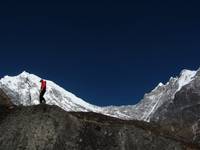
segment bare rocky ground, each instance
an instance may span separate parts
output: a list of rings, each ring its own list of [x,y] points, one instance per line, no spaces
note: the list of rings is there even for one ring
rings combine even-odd
[[[67,112],[56,106],[41,105],[25,107],[23,106],[16,107],[11,110],[4,106],[0,106],[0,150],[195,150],[200,149],[197,145],[184,141],[167,131],[162,130],[160,126],[152,123],[148,123],[140,121],[126,121],[102,115],[90,112],[89,113],[77,112]]]

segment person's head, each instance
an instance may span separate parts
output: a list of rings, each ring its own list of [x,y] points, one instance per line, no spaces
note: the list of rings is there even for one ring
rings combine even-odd
[[[42,82],[44,80],[42,79],[39,81]]]

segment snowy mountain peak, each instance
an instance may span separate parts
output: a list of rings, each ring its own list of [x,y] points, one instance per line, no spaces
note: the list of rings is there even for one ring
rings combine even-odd
[[[185,76],[196,73],[197,71],[185,69],[183,69],[180,74],[180,76],[185,75]]]
[[[33,74],[31,74],[25,71],[22,72],[22,73],[16,76],[6,76],[0,79],[0,89],[8,96],[15,105],[24,105],[26,106],[35,105],[39,104],[39,100],[40,82],[41,78]],[[47,82],[47,90],[44,96],[48,105],[56,105],[67,111],[90,111],[100,113],[111,116],[125,119],[130,118],[128,115],[124,114],[119,111],[115,111],[115,113],[107,113],[104,109],[103,107],[99,107],[88,103],[82,99],[67,91],[53,82],[45,79]]]
[[[184,86],[193,80],[193,77],[196,75],[197,71],[193,71],[185,69],[184,70],[183,69],[180,75],[180,76],[177,81],[178,83],[178,87],[177,91],[178,91]]]
[[[22,72],[22,73],[16,76],[10,77],[12,76],[6,76],[0,80],[0,89],[2,89],[11,99],[14,104],[19,105],[34,105],[39,104],[39,100],[40,82],[41,78],[35,75],[29,73],[25,71]],[[48,104],[52,105],[56,105],[68,111],[96,111],[96,112],[100,111],[100,108],[96,106],[92,105],[77,97],[73,94],[65,90],[53,82],[48,80],[47,81],[47,91],[45,95],[45,98]]]
[[[163,87],[168,85],[171,84],[177,84],[178,87],[176,91],[177,92],[184,86],[189,83],[193,80],[195,75],[196,75],[197,71],[193,71],[185,69],[183,69],[180,74],[179,77],[170,77],[169,82],[168,82],[165,84],[164,84],[161,82],[156,86],[157,87],[152,90],[155,91],[159,89],[159,87]]]
[[[182,87],[190,83],[194,78],[197,72],[198,71],[194,71],[183,69],[185,70],[182,70],[179,77],[171,77],[167,83],[165,84],[160,83],[149,93],[145,94],[144,98],[136,105],[135,110],[137,110],[137,112],[133,111],[137,119],[146,121],[150,121],[150,119],[159,107],[160,108],[163,104],[167,103],[171,103],[171,102],[174,98],[175,94],[182,89]]]
[[[152,92],[155,91],[161,87],[165,85],[161,82],[152,90]]]
[[[159,86],[163,86],[163,83],[161,82],[157,85]]]
[[[22,72],[22,73],[17,76],[29,76],[31,74],[25,71]]]

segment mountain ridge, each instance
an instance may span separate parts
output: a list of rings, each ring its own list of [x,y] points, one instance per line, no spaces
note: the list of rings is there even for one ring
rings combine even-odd
[[[113,106],[105,107],[100,107],[91,105],[60,87],[51,81],[47,80],[49,88],[46,95],[47,105],[38,105],[39,101],[38,99],[40,86],[39,82],[40,78],[34,75],[25,72],[20,75],[13,77],[8,76],[0,80],[0,106],[10,105],[11,102],[18,106],[13,109],[0,109],[0,118],[4,123],[0,123],[0,133],[9,133],[9,137],[0,134],[0,145],[7,146],[1,139],[6,139],[6,143],[12,138],[14,142],[14,147],[22,142],[14,139],[18,133],[14,127],[19,124],[19,132],[23,139],[25,139],[26,133],[30,136],[30,140],[27,146],[27,140],[22,141],[24,147],[34,146],[38,145],[43,147],[45,142],[50,142],[50,149],[54,149],[59,142],[67,144],[66,149],[84,150],[103,149],[113,150],[152,149],[152,150],[161,149],[172,150],[170,149],[183,150],[195,150],[200,149],[200,74],[200,70],[195,71],[183,70],[179,77],[172,78],[165,84],[160,84],[149,93],[145,94],[143,99],[136,105],[123,106],[117,107]],[[59,120],[60,116],[71,114],[77,118],[75,119],[71,116],[68,117],[68,122],[73,121],[74,127],[67,129],[60,124],[64,131],[71,133],[72,128],[75,135],[80,135],[78,141],[59,132],[56,137],[59,139],[57,143],[53,135],[49,135],[49,131],[54,133],[54,129],[58,130],[57,125],[53,122],[62,122],[63,118]],[[44,129],[48,131],[43,137],[41,128],[44,128],[43,124],[47,125],[45,120],[48,120],[51,127]],[[25,130],[27,130],[30,122],[29,114],[35,123],[30,132]],[[43,144],[34,137],[36,132],[39,138],[45,139]],[[54,143],[49,141],[46,136],[54,139]],[[40,132],[37,131],[37,123],[41,125],[39,128]],[[36,145],[29,143],[34,140]],[[69,140],[63,141],[63,136]],[[22,129],[25,124],[26,128]],[[50,117],[47,113],[51,113]],[[62,113],[57,114],[57,111]],[[79,143],[77,148],[77,142]],[[12,111],[14,116],[12,116]]]
[[[173,99],[176,93],[181,90],[181,88],[191,82],[195,76],[200,70],[192,71],[185,69],[180,72],[179,77],[171,77],[168,83],[164,84],[160,82],[152,91],[144,95],[144,97],[139,103],[135,105],[121,106],[115,106],[101,107],[89,104],[84,100],[67,91],[53,82],[47,79],[47,91],[45,95],[46,101],[47,99],[47,104],[56,105],[67,111],[91,111],[111,116],[117,117],[123,119],[135,119],[139,120],[150,121],[151,117],[158,108],[164,103],[169,100]],[[6,76],[0,80],[0,89],[4,91],[11,99],[12,102],[16,105],[34,105],[39,104],[38,98],[39,94],[40,85],[39,81],[41,78],[33,74],[23,71],[22,73],[16,76],[10,77],[11,76]]]

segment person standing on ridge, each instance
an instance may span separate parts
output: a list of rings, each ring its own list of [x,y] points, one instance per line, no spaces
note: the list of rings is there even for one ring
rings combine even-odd
[[[40,104],[44,103],[45,105],[46,102],[44,98],[44,95],[46,91],[46,81],[42,79],[40,80],[41,84],[40,95],[39,99],[40,97]]]

